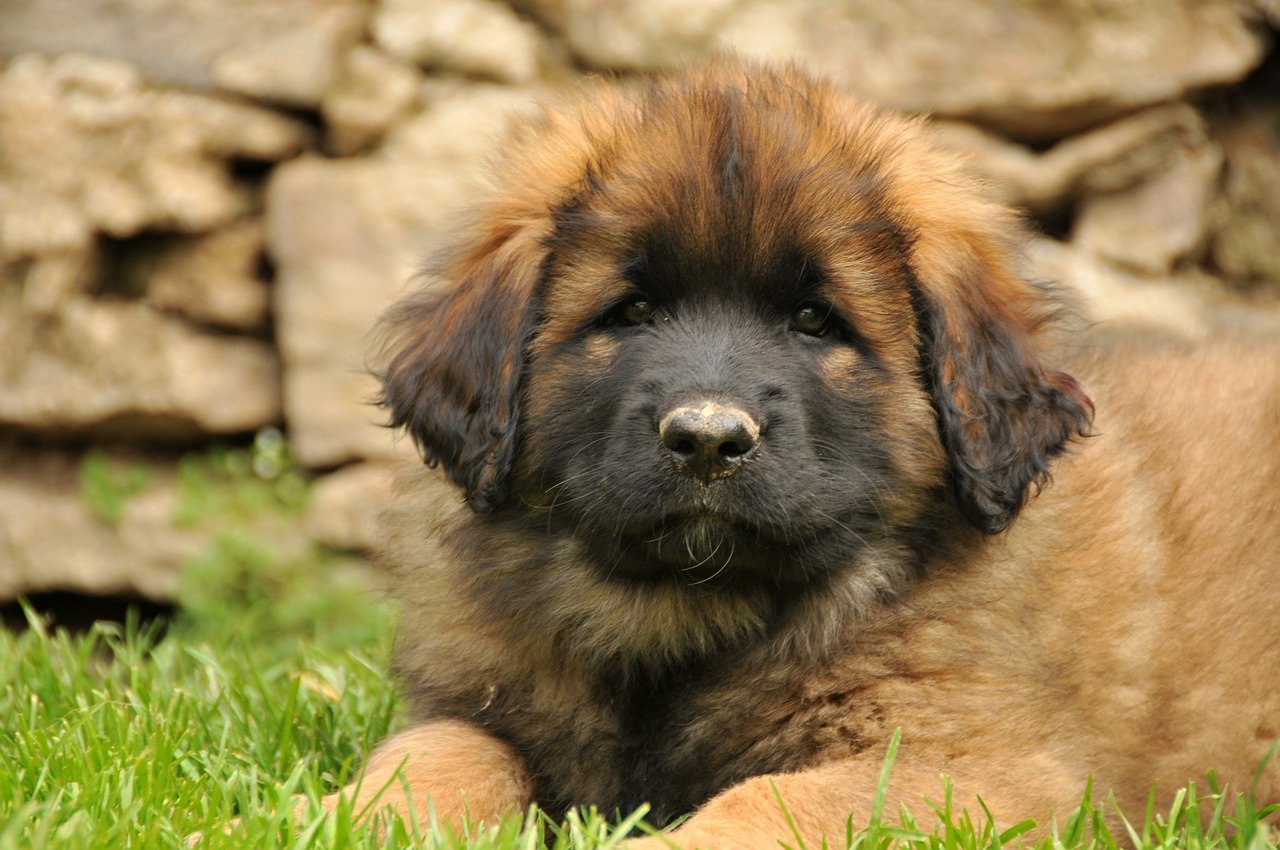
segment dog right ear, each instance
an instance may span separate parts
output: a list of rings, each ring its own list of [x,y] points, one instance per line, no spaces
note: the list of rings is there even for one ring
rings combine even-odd
[[[911,187],[917,236],[912,246],[913,298],[920,340],[921,372],[937,416],[940,437],[950,460],[950,491],[964,516],[987,535],[1007,529],[1032,493],[1049,480],[1050,462],[1091,429],[1094,407],[1080,383],[1067,373],[1053,369],[1042,358],[1040,338],[1053,315],[1050,294],[1017,272],[1012,246],[1024,237],[1012,213],[983,199],[976,186],[969,194],[946,195],[964,187],[963,177],[946,174],[941,167],[919,177]]]
[[[390,426],[406,429],[429,465],[440,464],[454,483],[464,487],[469,505],[478,512],[492,512],[504,503],[516,451],[521,387],[525,350],[536,326],[538,290],[546,249],[532,227],[513,225],[493,229],[443,269],[443,289],[433,289],[396,305],[382,320],[386,337],[380,366],[373,370],[383,386],[378,403],[390,412]]]

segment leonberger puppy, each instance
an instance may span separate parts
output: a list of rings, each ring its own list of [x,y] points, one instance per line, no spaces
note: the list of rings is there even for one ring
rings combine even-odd
[[[927,124],[877,110],[796,69],[771,70],[723,56],[679,74],[628,84],[595,82],[542,112],[505,143],[492,185],[438,269],[443,282],[393,309],[380,371],[385,409],[452,485],[424,467],[402,482],[390,552],[404,613],[393,667],[407,689],[412,725],[374,753],[357,793],[426,817],[489,819],[536,803],[555,815],[582,803],[625,813],[647,802],[655,825],[694,813],[668,836],[636,838],[634,847],[777,848],[779,840],[842,843],[847,821],[866,823],[890,737],[902,730],[888,801],[923,816],[949,776],[958,805],[1046,825],[1076,806],[1087,783],[1140,819],[1153,783],[1166,793],[1210,770],[1243,789],[1280,730],[1280,345],[1236,343],[1192,350],[1069,345],[1053,330],[1064,300],[1021,273],[1019,221],[930,141]],[[1265,801],[1280,798],[1280,773],[1271,769],[1256,789]]]

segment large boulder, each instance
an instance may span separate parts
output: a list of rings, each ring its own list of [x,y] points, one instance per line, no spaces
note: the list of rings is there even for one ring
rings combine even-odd
[[[1026,208],[1045,221],[1058,222],[1073,216],[1072,242],[1112,262],[1149,275],[1165,274],[1201,255],[1208,237],[1211,203],[1217,191],[1223,156],[1199,112],[1188,104],[1176,103],[1152,108],[1064,140],[1041,152],[970,125],[941,120],[934,126],[942,144],[967,156],[971,168],[989,182],[1005,201]]]
[[[1280,103],[1275,96],[1280,77],[1279,70],[1269,76],[1267,95],[1258,92],[1235,103],[1213,121],[1214,131],[1225,152],[1226,163],[1218,197],[1212,206],[1212,232],[1209,255],[1212,265],[1228,278],[1263,285],[1280,294]]]
[[[1205,244],[1209,207],[1218,183],[1222,165],[1222,154],[1217,146],[1202,139],[1200,143],[1180,150],[1168,169],[1123,189],[1089,198],[1079,207],[1072,231],[1072,243],[1113,262],[1149,274],[1167,273],[1184,262],[1198,259]]]
[[[870,99],[910,110],[971,119],[1030,140],[1056,138],[1147,105],[1175,99],[1193,90],[1240,80],[1263,59],[1264,41],[1242,5],[1226,0],[1013,0],[996,4],[981,0],[724,0],[692,4],[678,0],[621,3],[614,0],[530,0],[525,4],[562,33],[579,57],[593,66],[626,69],[668,67],[711,50],[727,48],[770,59],[801,61]]]
[[[72,453],[0,444],[0,602],[22,595],[57,590],[71,590],[87,594],[134,595],[158,601],[173,600],[183,566],[207,545],[207,535],[173,523],[179,499],[173,463],[146,463],[135,457],[98,458],[97,476],[110,479],[99,493],[87,495],[85,463]]]
[[[376,44],[392,56],[425,67],[518,84],[531,83],[538,74],[541,56],[545,51],[540,33],[535,25],[518,17],[510,6],[498,0],[381,0],[371,26]]]
[[[22,595],[53,591],[136,596],[159,601],[174,601],[185,570],[197,559],[225,558],[248,546],[281,562],[307,556],[315,548],[298,521],[296,502],[306,496],[292,487],[306,487],[293,473],[258,465],[268,454],[217,453],[183,458],[118,448],[84,453],[0,440],[0,603]]]
[[[117,247],[112,275],[116,286],[122,286],[164,311],[179,314],[195,323],[240,331],[257,332],[265,328],[269,319],[270,291],[263,274],[263,237],[261,221],[250,217],[213,232],[196,236],[174,235],[159,236],[127,242]]]
[[[388,533],[384,517],[394,498],[394,473],[391,465],[377,463],[357,463],[318,478],[313,485],[304,526],[311,538],[324,545],[339,549],[375,553],[384,543]]]
[[[116,62],[68,54],[52,60],[28,54],[12,62],[0,77],[0,260],[85,250],[98,233],[124,239],[148,228],[197,233],[229,222],[250,210],[254,200],[232,174],[230,160],[275,161],[295,154],[307,144],[312,134],[302,122],[247,104],[183,92],[150,88],[135,67]]]
[[[276,263],[276,335],[285,365],[285,407],[293,456],[308,467],[332,467],[355,459],[403,456],[408,450],[377,424],[384,417],[368,403],[378,388],[364,368],[377,317],[412,285],[420,285],[423,265],[443,243],[472,187],[478,167],[490,144],[530,102],[530,93],[481,85],[467,85],[434,103],[420,116],[396,128],[372,157],[350,161],[303,157],[276,170],[268,188],[267,223],[269,249]]]
[[[1195,341],[1213,335],[1235,337],[1247,335],[1274,337],[1280,333],[1280,300],[1241,296],[1225,289],[1220,281],[1198,270],[1186,270],[1174,275],[1142,275],[1115,265],[1086,250],[1046,238],[1033,240],[1027,247],[1028,273],[1036,279],[1059,282],[1067,286],[1083,319],[1093,332],[1143,338]]]
[[[943,145],[966,157],[972,170],[983,176],[1005,202],[1025,208],[1043,219],[1055,219],[1064,215],[1083,199],[1119,192],[1157,178],[1176,166],[1188,148],[1200,149],[1208,145],[1205,121],[1194,108],[1183,102],[1154,107],[1065,139],[1044,150],[1033,149],[970,124],[946,120],[933,121],[934,132]]]
[[[360,37],[368,14],[365,0],[5,0],[0,5],[0,59],[32,51],[50,55],[77,52],[130,62],[156,83],[197,90],[214,89],[299,107],[315,107],[337,75],[341,52]]]
[[[70,299],[51,312],[31,310],[23,303],[21,287],[0,281],[0,349],[7,353],[0,360],[0,426],[59,438],[85,436],[187,442],[212,434],[238,434],[280,421],[281,410],[279,360],[269,344],[253,339],[204,334],[142,302]]]
[[[326,146],[331,152],[343,156],[351,155],[376,145],[393,125],[420,105],[420,93],[423,83],[422,74],[409,63],[397,60],[362,44],[352,49],[344,59],[342,75],[336,85],[327,92],[320,108],[326,125]]]

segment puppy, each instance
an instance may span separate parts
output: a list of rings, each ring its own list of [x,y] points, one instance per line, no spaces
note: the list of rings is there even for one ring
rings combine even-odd
[[[926,125],[873,109],[794,69],[771,70],[723,57],[681,74],[628,86],[593,83],[509,140],[494,185],[440,268],[444,282],[392,311],[380,373],[385,408],[457,490],[426,469],[403,480],[390,550],[404,611],[395,662],[415,723],[374,755],[357,792],[412,812],[487,819],[536,803],[556,815],[579,803],[625,813],[645,802],[656,825],[695,812],[667,839],[685,848],[776,848],[779,841],[840,842],[848,818],[866,823],[888,740],[903,730],[888,802],[923,814],[949,775],[958,801],[976,812],[979,795],[1001,820],[1051,819],[1076,805],[1088,778],[1139,819],[1153,782],[1165,793],[1213,768],[1241,788],[1280,732],[1280,345],[1240,344],[1199,351],[1114,349],[1066,356],[1051,341],[1054,298],[1018,273],[1019,223],[930,143]],[[1258,786],[1267,801],[1280,795],[1274,769]]]

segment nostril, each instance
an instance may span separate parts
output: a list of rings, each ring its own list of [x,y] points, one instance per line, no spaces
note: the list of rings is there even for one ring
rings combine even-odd
[[[749,452],[751,447],[735,441],[729,441],[720,445],[718,449],[719,456],[723,459],[731,461],[740,459]]]
[[[678,438],[668,444],[668,448],[672,453],[684,458],[692,456],[696,450],[694,443],[690,439]]]

